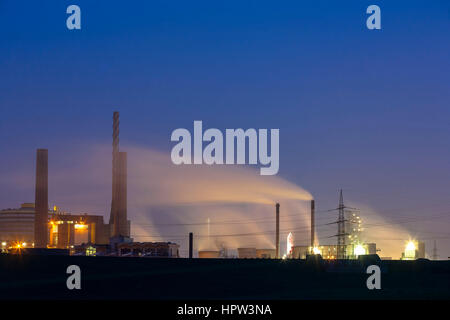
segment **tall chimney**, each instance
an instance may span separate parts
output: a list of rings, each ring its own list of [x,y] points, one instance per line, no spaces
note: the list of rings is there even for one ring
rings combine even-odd
[[[279,214],[280,204],[278,203],[276,203],[276,258],[279,259],[280,257],[279,253],[280,245],[279,225]]]
[[[311,200],[311,249],[312,251],[315,246],[315,200]]]
[[[112,145],[113,149],[112,154],[112,195],[111,206],[110,219],[109,223],[113,226],[113,234],[114,232],[114,220],[116,216],[117,212],[117,208],[118,186],[118,164],[119,142],[119,112],[113,112],[113,141]]]
[[[191,231],[189,234],[189,258],[192,259],[193,257],[193,234]]]
[[[35,248],[47,248],[48,216],[48,149],[37,149],[36,162],[36,176],[35,199],[35,215],[34,238],[34,244]]]
[[[114,236],[121,236],[128,237],[130,236],[128,227],[127,214],[127,152],[119,152],[117,162],[117,174],[116,178],[117,184],[116,211],[115,209],[116,214],[114,220]]]

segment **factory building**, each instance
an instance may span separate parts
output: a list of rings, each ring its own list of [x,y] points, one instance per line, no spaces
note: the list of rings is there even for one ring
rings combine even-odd
[[[323,259],[337,259],[337,254],[338,250],[337,245],[324,245],[313,248],[309,246],[294,246],[292,252],[291,258],[298,259],[306,259],[307,255],[314,251],[314,253],[321,255]],[[358,255],[376,254],[376,243],[364,243],[362,244],[350,244],[346,245],[347,259],[356,259]]]
[[[120,243],[117,245],[118,251],[118,256],[125,256],[148,257],[162,257],[179,258],[179,245],[174,243],[168,242],[133,242],[131,243]]]
[[[401,260],[413,260],[418,259],[425,258],[425,243],[422,241],[413,240],[411,241],[410,241],[406,244],[404,252],[402,253]]]
[[[257,258],[266,259],[275,259],[276,257],[276,249],[256,249],[256,256]]]
[[[198,257],[201,258],[220,258],[220,251],[210,250],[200,250],[202,251],[198,251]]]
[[[276,259],[276,249],[257,249],[253,247],[248,247],[246,248],[237,248],[237,253],[238,253],[237,257],[241,259],[253,259],[257,258],[262,259]],[[202,250],[198,251],[198,258],[226,258],[228,257],[225,251],[211,250]]]
[[[238,258],[257,258],[256,249],[257,248],[239,248],[237,249],[238,253]]]
[[[127,218],[127,153],[119,151],[119,113],[114,111],[113,118],[112,182],[112,197],[109,223],[105,224],[103,220],[103,216],[83,214],[72,214],[60,212],[56,207],[53,211],[48,209],[48,149],[37,149],[36,157],[35,202],[23,204],[20,209],[8,209],[0,211],[0,240],[2,253],[13,247],[29,246],[44,250],[48,248],[59,249],[71,249],[71,253],[76,254],[96,255],[102,253],[122,255],[128,250],[134,255],[178,257],[178,245],[173,243],[134,243],[130,235],[130,222]]]
[[[87,244],[95,244],[104,245],[109,243],[110,233],[110,229],[109,225],[103,222],[103,216],[96,215],[80,214],[76,215],[72,214],[67,214],[59,212],[53,215],[49,223],[49,235],[48,248],[70,248],[76,245]]]
[[[14,208],[4,209],[0,211],[0,242],[2,243],[2,247],[19,246],[17,245],[34,246],[35,220],[35,207],[34,203],[24,203],[18,208]],[[50,219],[54,212],[53,210],[47,210],[47,219]]]
[[[66,249],[83,243],[100,244],[109,244],[110,229],[108,224],[104,224],[103,220],[103,216],[83,214],[72,214],[61,212],[56,206],[51,209],[47,209],[46,224],[45,232],[44,236],[46,247],[51,248]],[[35,223],[36,211],[34,203],[23,203],[20,208],[14,209],[5,209],[0,211],[0,240],[3,248],[20,247],[37,247],[35,243]]]

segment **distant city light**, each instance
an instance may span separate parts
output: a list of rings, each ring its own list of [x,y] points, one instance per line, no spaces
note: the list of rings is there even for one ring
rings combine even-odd
[[[83,224],[75,224],[74,227],[76,229],[87,229],[88,227],[87,225]]]
[[[8,244],[6,242],[2,242],[2,246],[6,246]]]
[[[318,247],[314,247],[313,249],[313,253],[316,254],[321,254],[321,252],[319,248]]]

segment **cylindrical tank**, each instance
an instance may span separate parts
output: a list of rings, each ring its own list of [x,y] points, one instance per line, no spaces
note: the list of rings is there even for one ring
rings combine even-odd
[[[238,258],[255,258],[257,257],[256,252],[256,248],[238,248]]]
[[[198,251],[198,254],[199,258],[219,258],[219,251],[207,250],[203,250],[205,251]]]
[[[274,259],[276,256],[276,249],[256,249],[256,256],[257,258],[268,259]]]

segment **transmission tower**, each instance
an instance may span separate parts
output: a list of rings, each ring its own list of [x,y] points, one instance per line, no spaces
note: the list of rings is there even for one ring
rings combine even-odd
[[[338,210],[339,214],[338,221],[338,229],[337,254],[337,258],[340,259],[345,259],[346,257],[346,242],[345,221],[345,215],[344,210],[345,208],[343,200],[343,193],[341,188],[340,193],[339,203]]]
[[[351,234],[347,232],[346,227],[346,222],[359,224],[353,231],[357,230],[358,232],[363,229],[360,229],[361,223],[360,218],[354,214],[352,218],[349,221],[345,216],[346,212],[359,211],[358,209],[345,206],[343,199],[343,192],[341,188],[339,199],[339,206],[334,209],[327,210],[328,212],[333,211],[339,211],[338,220],[329,224],[338,224],[338,234],[329,237],[337,237],[337,259],[348,259],[347,251],[347,247],[346,238],[348,236],[352,238],[352,241],[356,241],[359,239],[353,233]],[[352,227],[351,225],[347,226],[351,229]]]
[[[438,260],[438,256],[437,249],[436,240],[434,240],[434,244],[432,258],[434,260]]]

